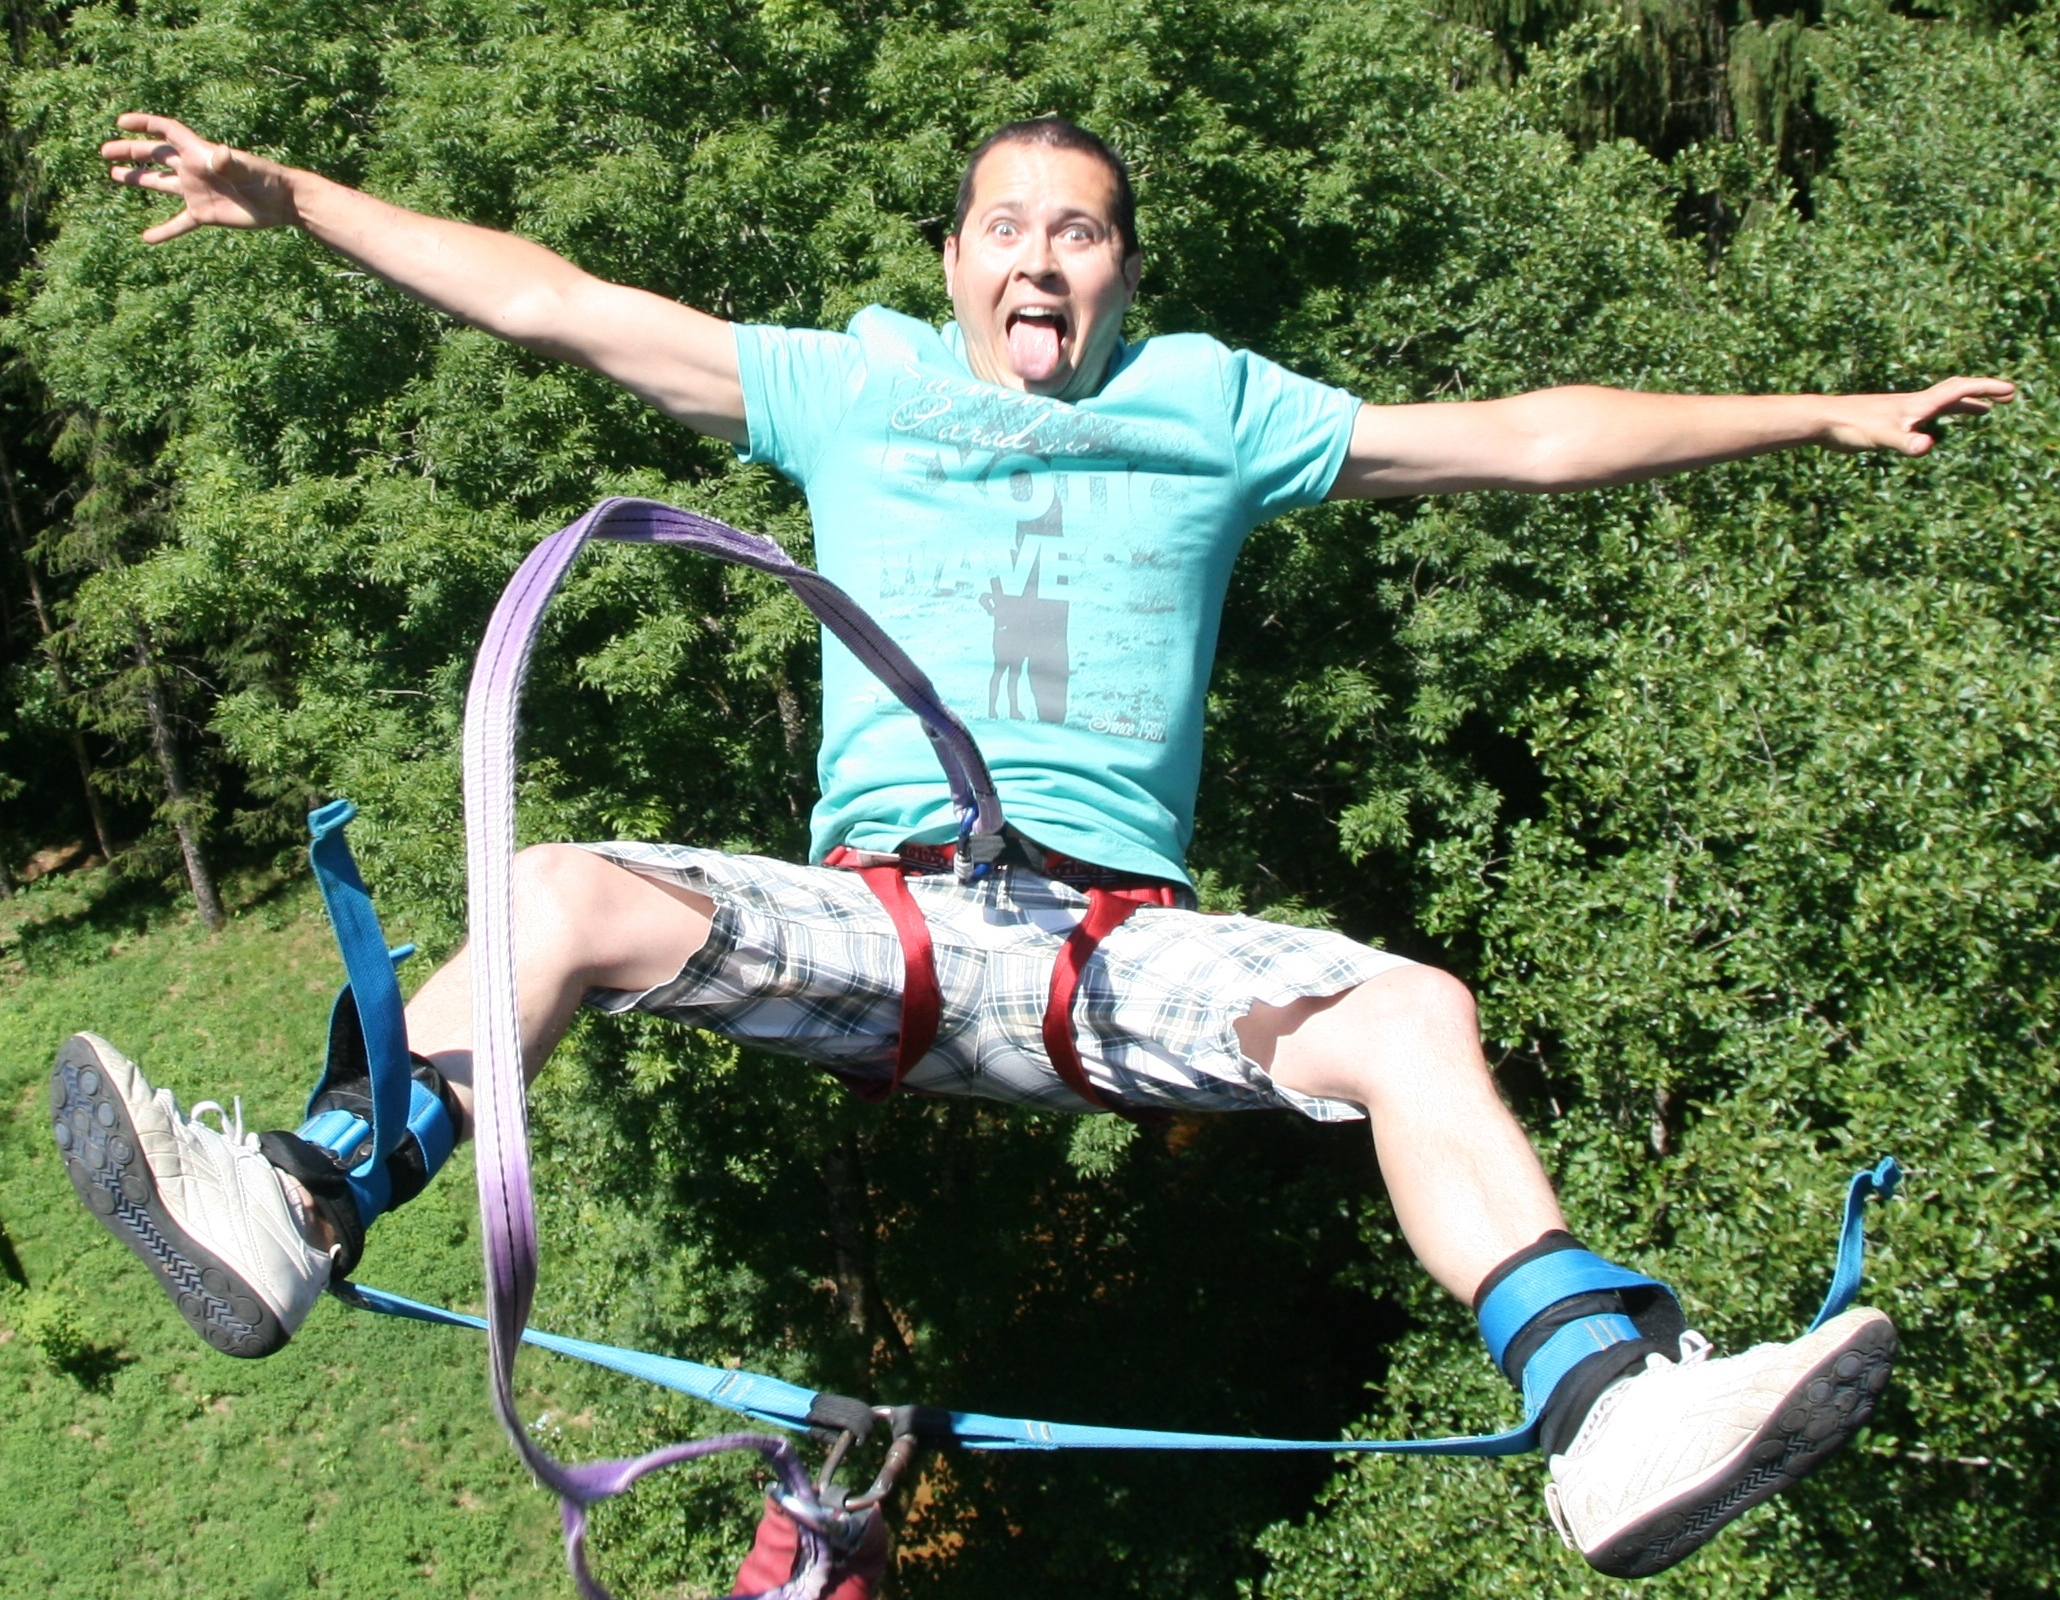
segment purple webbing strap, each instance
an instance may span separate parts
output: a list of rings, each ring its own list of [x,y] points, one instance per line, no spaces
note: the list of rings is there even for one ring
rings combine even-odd
[[[787,1491],[780,1499],[799,1525],[802,1570],[764,1600],[814,1600],[828,1579],[832,1552],[825,1520],[799,1457],[787,1442],[769,1436],[737,1433],[660,1449],[638,1458],[565,1465],[544,1452],[523,1424],[513,1394],[514,1362],[533,1302],[538,1254],[516,985],[513,922],[515,747],[521,689],[544,611],[568,568],[590,538],[676,544],[776,575],[921,719],[944,768],[954,802],[979,834],[1000,833],[1003,818],[991,777],[969,733],[908,656],[836,585],[792,561],[775,543],[649,500],[610,499],[536,546],[507,585],[492,616],[470,680],[464,731],[464,784],[474,1005],[477,1178],[483,1225],[491,1383],[495,1414],[530,1469],[562,1502],[568,1563],[585,1600],[610,1600],[588,1568],[584,1548],[587,1509],[661,1467],[729,1449],[757,1448]]]

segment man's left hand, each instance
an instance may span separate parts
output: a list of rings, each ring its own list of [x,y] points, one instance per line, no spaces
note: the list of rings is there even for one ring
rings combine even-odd
[[[1937,436],[1926,429],[1940,418],[1953,415],[1984,415],[1995,405],[2011,401],[2017,392],[2014,383],[1994,378],[1951,377],[1916,393],[1845,396],[1833,400],[1826,445],[1848,453],[1889,448],[1911,457],[1922,456],[1933,448]]]

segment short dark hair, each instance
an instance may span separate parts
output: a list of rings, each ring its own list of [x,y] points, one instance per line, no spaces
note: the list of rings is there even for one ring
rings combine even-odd
[[[1048,115],[1005,125],[989,134],[973,151],[966,164],[958,190],[953,234],[962,232],[973,202],[976,172],[985,156],[998,146],[1010,143],[1079,151],[1100,161],[1110,174],[1115,191],[1111,224],[1124,240],[1126,258],[1140,253],[1135,216],[1135,199],[1127,166],[1122,157],[1100,137],[1065,118]]]

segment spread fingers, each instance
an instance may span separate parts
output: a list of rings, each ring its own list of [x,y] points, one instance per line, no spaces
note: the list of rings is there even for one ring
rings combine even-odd
[[[164,223],[144,231],[141,235],[143,241],[152,245],[164,243],[201,227],[201,221],[189,210],[183,210]]]
[[[146,189],[161,193],[176,194],[180,192],[180,183],[176,176],[168,173],[131,167],[118,166],[110,169],[109,175],[111,180],[119,184]]]
[[[147,165],[168,165],[178,156],[178,149],[173,143],[159,140],[118,140],[105,141],[99,150],[102,158],[111,162]]]

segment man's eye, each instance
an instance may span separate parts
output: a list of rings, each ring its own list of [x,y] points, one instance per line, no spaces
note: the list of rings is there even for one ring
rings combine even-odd
[[[1015,238],[1017,231],[1015,224],[1008,222],[999,222],[993,225],[992,232],[997,238]]]

